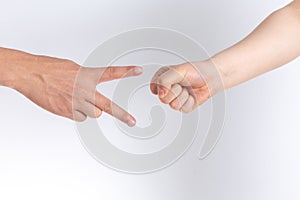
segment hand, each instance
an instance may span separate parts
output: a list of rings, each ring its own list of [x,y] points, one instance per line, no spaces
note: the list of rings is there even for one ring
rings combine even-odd
[[[153,94],[158,95],[158,96],[162,103],[168,104],[175,110],[179,110],[186,113],[190,112],[200,105],[202,104],[219,91],[222,90],[223,86],[219,72],[215,66],[212,61],[204,61],[202,62],[186,63],[174,66],[164,67],[158,70],[152,79],[151,83],[150,88]]]
[[[15,63],[18,69],[17,71],[13,73],[15,75],[13,87],[30,99],[32,101],[41,107],[55,114],[78,121],[84,121],[87,117],[96,118],[100,117],[103,111],[117,118],[130,126],[135,126],[136,120],[131,115],[107,98],[96,91],[97,84],[108,81],[125,77],[134,76],[138,75],[142,73],[142,68],[133,66],[123,67],[92,68],[82,67],[72,61],[48,57],[42,56],[31,56],[26,55],[21,59],[20,64],[17,60]]]

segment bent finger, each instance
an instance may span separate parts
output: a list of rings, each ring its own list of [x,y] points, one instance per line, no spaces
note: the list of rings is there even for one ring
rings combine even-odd
[[[190,95],[189,95],[188,99],[183,106],[182,105],[181,111],[185,113],[188,113],[194,110],[195,106],[195,102],[194,98]]]
[[[157,89],[157,81],[160,76],[164,73],[169,70],[170,67],[164,66],[165,67],[161,67],[154,75],[151,81],[150,85],[150,89],[152,93],[156,95],[158,94]]]
[[[167,95],[163,98],[160,99],[163,103],[168,104],[174,100],[174,99],[180,95],[183,89],[181,85],[177,84],[174,84],[171,88]]]
[[[158,93],[160,98],[161,98],[165,97],[168,93],[172,86],[172,85],[182,82],[184,78],[184,76],[177,71],[176,72],[175,68],[170,68],[169,70],[164,73],[158,78],[157,83]]]
[[[173,109],[178,110],[180,110],[184,104],[185,104],[189,97],[189,94],[186,88],[184,88],[179,96],[170,103],[170,105]]]
[[[78,110],[75,110],[73,113],[73,119],[78,122],[83,122],[87,117],[84,113]]]

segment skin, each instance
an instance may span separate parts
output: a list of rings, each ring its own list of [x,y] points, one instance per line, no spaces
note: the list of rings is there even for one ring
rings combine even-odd
[[[208,60],[183,64],[161,68],[152,79],[150,88],[153,93],[158,96],[163,103],[168,104],[174,109],[186,112],[190,112],[220,91],[232,87],[283,65],[296,58],[300,55],[300,0],[296,0],[285,7],[273,13],[265,20],[248,36],[235,45],[219,53]],[[138,75],[142,73],[142,69],[134,66],[122,67],[93,68],[83,67],[69,60],[33,55],[15,50],[0,48],[0,85],[15,89],[41,107],[55,114],[78,121],[84,121],[87,117],[98,118],[104,111],[131,126],[135,126],[136,120],[131,115],[96,90],[96,85],[108,81],[125,77]]]
[[[296,0],[285,7],[276,11],[269,16],[248,36],[233,46],[217,54],[208,60],[177,65],[173,66],[163,67],[156,72],[152,79],[150,87],[153,94],[157,95],[162,103],[169,104],[173,109],[188,113],[192,111],[211,97],[222,90],[232,87],[279,67],[287,63],[300,56],[300,0]]]
[[[134,66],[118,67],[93,68],[83,67],[69,60],[42,56],[33,55],[12,49],[0,48],[0,85],[12,88],[18,91],[35,103],[46,110],[57,115],[78,121],[84,121],[87,117],[96,118],[100,117],[103,111],[110,114],[130,126],[134,126],[136,122],[135,118],[96,90],[96,86],[104,82],[127,77],[139,75],[142,73],[142,68]]]

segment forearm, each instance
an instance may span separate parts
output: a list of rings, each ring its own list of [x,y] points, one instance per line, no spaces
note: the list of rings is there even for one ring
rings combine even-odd
[[[273,13],[265,20],[248,36],[243,40],[235,45],[214,56],[212,60],[218,68],[222,76],[225,88],[231,87],[274,69],[287,63],[296,58],[300,55],[300,5],[299,1],[293,1],[295,2]]]
[[[17,85],[18,80],[22,79],[29,73],[30,67],[30,66],[34,65],[35,56],[28,54],[24,52],[10,49],[2,48],[0,46],[0,85],[9,87],[14,88],[18,85],[18,83]]]

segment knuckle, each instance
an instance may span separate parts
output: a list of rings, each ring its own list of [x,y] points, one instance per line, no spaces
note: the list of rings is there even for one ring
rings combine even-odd
[[[109,76],[110,77],[114,77],[116,74],[116,68],[112,67],[108,67],[107,70],[108,70],[107,73]]]
[[[107,112],[105,113],[110,113],[111,107],[112,106],[108,103],[105,103],[102,107],[102,111]]]
[[[182,89],[181,85],[180,85],[177,83],[173,85],[173,90],[176,91],[181,91]]]
[[[164,79],[160,77],[159,77],[157,81],[157,83],[161,85],[162,84],[164,83]]]
[[[62,59],[62,61],[65,65],[74,66],[76,65],[77,67],[77,65],[74,61],[66,59]]]
[[[95,108],[92,113],[92,116],[90,117],[95,118],[99,118],[101,115],[102,114],[100,110],[96,108]]]
[[[163,86],[167,86],[168,84],[166,80],[164,78],[160,77],[157,81],[158,85]]]
[[[161,67],[159,71],[164,72],[169,70],[170,68],[170,66],[164,66],[162,67]]]
[[[62,63],[64,66],[70,69],[76,69],[75,72],[79,72],[78,71],[81,67],[81,66],[74,62],[74,61],[66,59],[64,59]]]
[[[171,90],[171,92],[172,96],[176,97],[180,95],[182,91],[182,90],[181,86],[177,86],[175,87]]]

